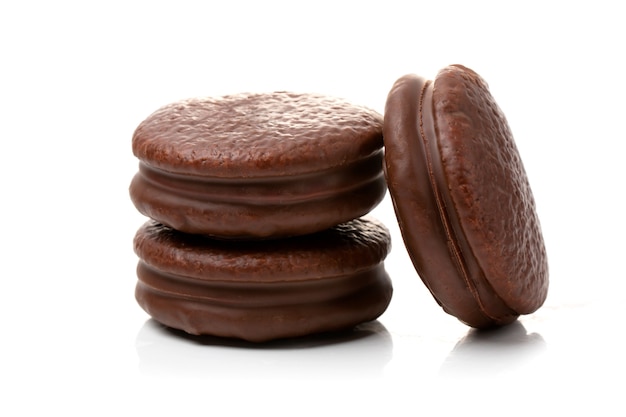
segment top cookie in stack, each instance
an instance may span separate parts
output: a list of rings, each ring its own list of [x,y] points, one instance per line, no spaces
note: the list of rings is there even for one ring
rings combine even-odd
[[[243,94],[212,98],[191,99],[170,104],[158,110],[141,123],[135,131],[132,142],[133,152],[140,161],[140,169],[131,184],[130,193],[133,203],[142,214],[179,231],[230,239],[265,239],[310,234],[362,216],[372,210],[382,199],[386,191],[383,166],[382,116],[375,111],[334,98],[319,95],[275,92],[263,94]]]

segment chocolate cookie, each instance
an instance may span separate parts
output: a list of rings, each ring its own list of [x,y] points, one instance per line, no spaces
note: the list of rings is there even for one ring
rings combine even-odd
[[[382,200],[386,189],[383,171],[382,117],[374,111],[337,99],[318,95],[278,92],[265,94],[248,94],[180,101],[159,109],[138,126],[132,140],[133,153],[140,159],[139,171],[129,187],[132,200],[141,213],[180,231],[230,238],[247,239],[290,236],[313,233],[366,214]]]
[[[471,326],[482,328],[510,323],[520,315],[533,312],[543,304],[548,291],[548,268],[545,247],[532,193],[514,139],[504,115],[493,98],[484,80],[472,70],[457,65],[442,69],[433,82],[414,75],[408,75],[397,80],[388,96],[384,119],[385,165],[389,189],[405,243],[417,271],[437,301],[446,311]]]
[[[151,220],[143,225],[136,234],[134,246],[138,258],[136,298],[141,307],[156,320],[166,325],[196,335],[202,334],[237,338],[258,342],[350,328],[358,324],[376,319],[389,305],[393,287],[382,263],[390,250],[390,235],[383,225],[372,219],[357,219],[312,235],[264,241],[248,241],[216,240],[205,236],[184,234]]]

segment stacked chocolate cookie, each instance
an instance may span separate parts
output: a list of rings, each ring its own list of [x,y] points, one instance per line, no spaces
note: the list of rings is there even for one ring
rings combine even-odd
[[[138,126],[132,140],[133,152],[141,163],[130,187],[131,199],[140,212],[151,218],[135,235],[135,250],[139,258],[136,300],[156,321],[189,333],[233,337],[257,342],[349,328],[383,314],[391,299],[392,285],[382,263],[391,248],[387,228],[372,218],[362,218],[382,200],[386,190],[383,168],[382,116],[374,111],[334,98],[317,95],[278,92],[266,94],[250,94],[179,101],[157,110]]]

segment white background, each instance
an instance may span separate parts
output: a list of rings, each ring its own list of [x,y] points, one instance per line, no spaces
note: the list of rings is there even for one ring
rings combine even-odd
[[[342,2],[338,0],[309,2],[66,2],[3,2],[0,6],[0,91],[1,271],[0,415],[202,415],[412,415],[444,415],[452,411],[478,411],[484,415],[511,414],[563,415],[576,411],[589,415],[625,415],[622,305],[625,301],[623,145],[625,138],[624,14],[614,1],[540,1],[511,2],[381,1]],[[143,220],[128,199],[128,185],[138,166],[129,144],[134,127],[157,107],[182,98],[252,91],[292,90],[340,96],[383,112],[386,95],[396,78],[410,72],[432,78],[441,67],[453,63],[465,64],[484,76],[509,120],[534,191],[550,261],[552,289],[544,308],[497,333],[477,334],[440,310],[413,270],[401,240],[388,197],[373,213],[392,230],[395,245],[386,263],[396,290],[390,307],[380,319],[347,336],[317,338],[255,346],[211,339],[191,340],[172,333],[153,323],[134,301],[135,262],[131,239]]]

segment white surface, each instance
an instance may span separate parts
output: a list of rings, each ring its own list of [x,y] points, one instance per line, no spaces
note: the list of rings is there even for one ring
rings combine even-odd
[[[576,2],[415,2],[410,8],[397,1],[339,2],[228,2],[229,6],[202,6],[186,2],[108,2],[95,6],[88,2],[3,2],[0,6],[0,97],[2,261],[0,372],[0,415],[142,415],[253,414],[306,415],[443,415],[452,410],[481,410],[483,415],[512,414],[564,415],[576,411],[584,415],[624,415],[625,360],[622,346],[624,290],[624,167],[624,28],[621,10],[608,1]],[[135,263],[131,240],[143,219],[128,200],[127,187],[136,167],[129,141],[135,126],[157,107],[179,98],[249,91],[291,90],[334,94],[383,111],[387,92],[396,78],[411,71],[430,77],[449,63],[462,63],[481,73],[510,121],[535,194],[550,259],[552,289],[544,308],[499,333],[476,334],[439,309],[414,272],[400,238],[388,198],[374,212],[394,233],[394,248],[386,263],[396,291],[388,311],[376,321],[345,337],[315,338],[256,347],[207,338],[199,341],[177,336],[153,323],[134,301]]]

